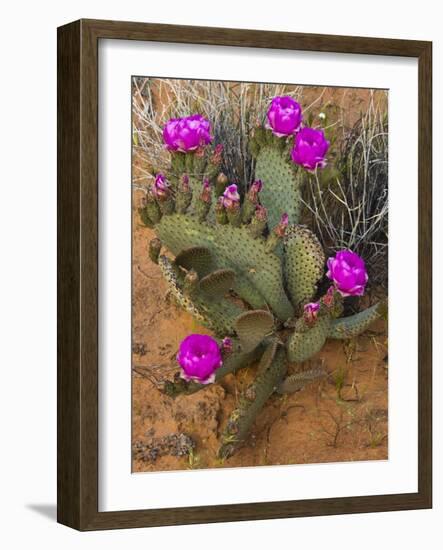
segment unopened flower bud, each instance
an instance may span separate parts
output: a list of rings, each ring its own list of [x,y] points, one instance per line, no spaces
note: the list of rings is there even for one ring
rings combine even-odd
[[[182,177],[181,182],[181,190],[185,192],[187,192],[190,190],[189,183],[189,176],[186,174],[185,173]]]
[[[224,337],[222,341],[222,347],[221,345],[222,351],[222,353],[228,355],[226,354],[232,353],[233,347],[232,339],[228,337]]]
[[[307,325],[313,325],[315,322],[317,318],[320,307],[320,303],[309,303],[304,306],[303,313],[303,317]]]
[[[217,200],[215,207],[215,214],[217,223],[223,225],[227,224],[228,222],[226,211],[226,210],[223,203],[223,196],[220,196]]]
[[[210,203],[212,198],[212,191],[211,186],[209,181],[206,177],[203,182],[202,191],[200,197],[200,199],[206,203]]]
[[[322,303],[328,308],[332,307],[334,303],[334,294],[335,290],[333,285],[328,288],[328,289],[326,293],[321,299]]]
[[[263,186],[263,184],[261,180],[257,180],[252,183],[247,195],[248,200],[255,204],[258,200],[258,195],[261,190]]]
[[[288,226],[289,221],[288,214],[284,213],[281,217],[279,224],[275,227],[275,232],[278,237],[282,238],[285,236],[286,230]]]
[[[215,182],[216,192],[218,196],[223,194],[223,192],[224,192],[228,182],[228,178],[227,177],[224,173],[220,172],[217,177]]]
[[[166,178],[163,174],[160,173],[155,176],[155,181],[151,187],[152,194],[160,201],[165,200],[170,196],[170,187],[169,183]]]
[[[257,205],[255,212],[255,216],[259,221],[263,221],[266,222],[267,220],[267,209],[261,205]]]
[[[223,146],[222,144],[218,144],[215,148],[210,160],[212,164],[217,166],[221,164],[222,160]]]

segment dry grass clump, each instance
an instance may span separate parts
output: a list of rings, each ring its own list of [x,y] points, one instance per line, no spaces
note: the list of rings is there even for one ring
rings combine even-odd
[[[332,253],[340,249],[349,248],[365,259],[371,284],[387,288],[388,276],[388,123],[385,108],[376,103],[372,95],[368,107],[351,129],[345,133],[343,139],[337,146],[335,164],[323,172],[318,172],[311,180],[311,185],[305,186],[305,222],[315,229],[327,253]]]

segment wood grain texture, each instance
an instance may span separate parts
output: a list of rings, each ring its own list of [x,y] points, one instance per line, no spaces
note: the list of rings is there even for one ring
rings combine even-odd
[[[80,187],[80,43],[78,39],[81,24],[77,21],[58,32],[57,129],[58,133],[57,160],[58,193],[57,200],[57,251],[58,259],[57,282],[57,386],[58,390],[57,401],[58,412],[57,433],[57,502],[58,521],[71,525],[79,525],[79,512],[81,503],[80,484],[80,410],[83,404],[80,397],[80,302]]]
[[[432,126],[432,48],[429,42],[228,29],[91,20],[81,20],[58,28],[58,522],[80,530],[107,529],[293,517],[428,508],[432,506],[432,457],[431,286]],[[98,41],[103,38],[312,51],[417,57],[419,61],[419,359],[419,486],[418,493],[341,498],[112,512],[98,512],[98,196]]]
[[[209,27],[185,26],[114,21],[90,20],[82,20],[83,25],[87,25],[90,30],[95,36],[103,38],[197,44],[229,46],[326,52],[419,57],[426,46],[427,42],[393,39],[384,39],[365,37],[296,33]]]
[[[419,56],[419,122],[418,197],[418,223],[419,227],[418,252],[419,277],[418,286],[418,329],[419,333],[418,344],[418,401],[419,405],[418,424],[419,493],[423,494],[431,508],[432,506],[432,44],[428,43]]]

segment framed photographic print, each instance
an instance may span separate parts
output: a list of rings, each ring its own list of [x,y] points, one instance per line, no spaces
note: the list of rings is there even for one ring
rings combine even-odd
[[[431,99],[432,48],[430,42],[86,20],[60,27],[58,34],[58,521],[76,529],[88,530],[428,508],[432,506],[431,329],[431,176],[432,154]]]

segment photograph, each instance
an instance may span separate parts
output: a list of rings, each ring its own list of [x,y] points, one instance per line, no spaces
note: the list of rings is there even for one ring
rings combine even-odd
[[[132,470],[138,472],[380,460],[388,460],[388,90],[241,82],[190,80],[134,75],[132,83]]]

